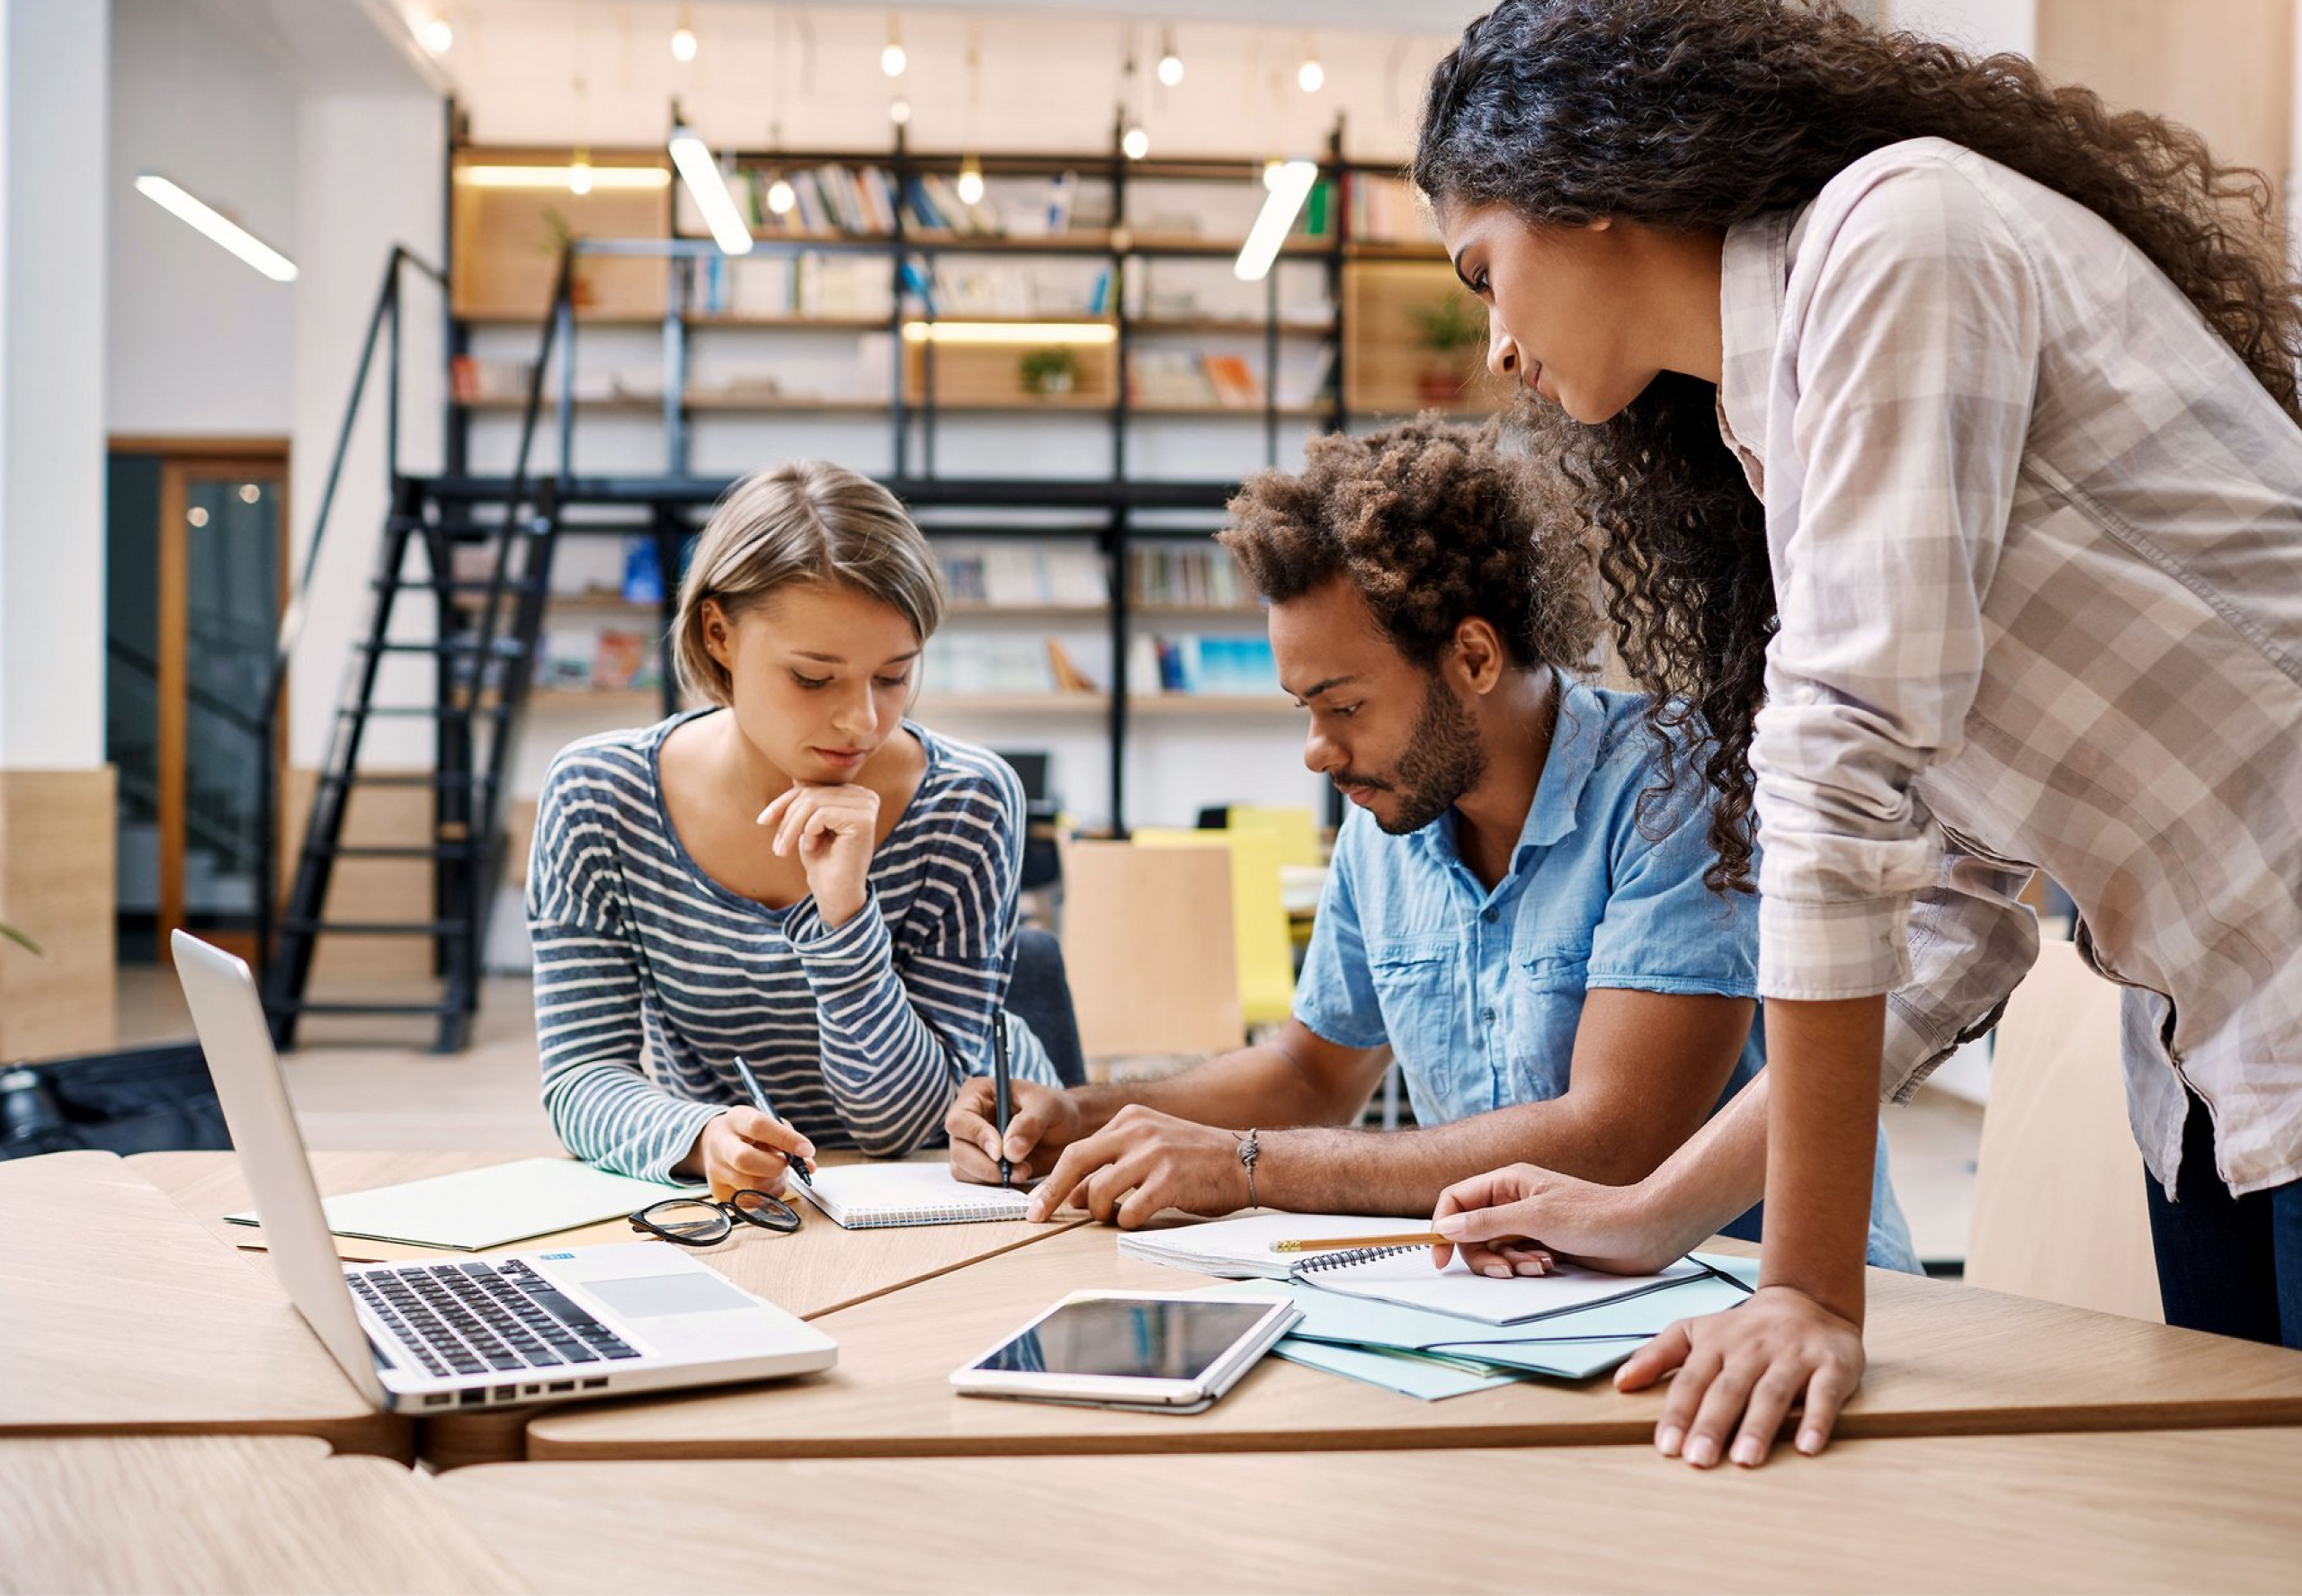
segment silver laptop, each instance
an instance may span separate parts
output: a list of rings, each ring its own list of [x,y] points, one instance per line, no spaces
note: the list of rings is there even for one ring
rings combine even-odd
[[[803,1374],[833,1367],[837,1345],[812,1326],[742,1289],[676,1246],[653,1242],[512,1253],[430,1262],[347,1266],[336,1254],[251,972],[243,961],[177,930],[171,938],[174,961],[277,1272],[298,1308],[357,1388],[376,1407],[416,1413],[602,1396]]]

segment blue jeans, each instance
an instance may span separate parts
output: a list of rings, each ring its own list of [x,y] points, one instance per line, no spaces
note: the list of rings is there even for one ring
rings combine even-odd
[[[2210,1119],[2203,1104],[2192,1097],[2185,1128],[2177,1200],[2169,1201],[2158,1181],[2146,1173],[2152,1234],[2165,1317],[2169,1324],[2302,1350],[2302,1181],[2234,1198],[2216,1172]]]

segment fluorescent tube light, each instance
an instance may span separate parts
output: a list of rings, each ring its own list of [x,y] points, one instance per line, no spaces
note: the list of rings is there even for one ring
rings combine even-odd
[[[1276,174],[1266,177],[1267,197],[1235,264],[1235,276],[1244,281],[1260,281],[1267,275],[1318,173],[1315,162],[1293,159],[1280,165]]]
[[[675,128],[668,145],[671,156],[721,250],[727,254],[747,254],[754,245],[751,231],[738,211],[708,145],[685,126]]]
[[[274,281],[288,282],[297,279],[298,269],[292,262],[205,203],[164,176],[147,173],[135,178],[134,186],[139,192]]]
[[[572,163],[566,165],[470,165],[456,168],[456,181],[474,186],[498,188],[574,189],[580,176],[587,175],[592,190],[655,190],[669,186],[673,174],[662,167],[580,165]]]
[[[1117,341],[1117,326],[1106,322],[979,322],[959,320],[914,320],[904,323],[901,334],[907,343],[997,344],[1108,344]]]

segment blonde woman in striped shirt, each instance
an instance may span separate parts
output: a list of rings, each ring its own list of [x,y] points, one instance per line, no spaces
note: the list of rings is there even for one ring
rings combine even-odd
[[[836,1146],[897,1157],[934,1137],[962,1076],[988,1068],[992,1019],[1011,970],[1023,805],[1018,780],[998,758],[905,718],[943,598],[928,544],[890,493],[840,467],[803,462],[760,473],[731,490],[703,531],[682,589],[674,637],[681,684],[713,707],[575,743],[554,762],[540,802],[527,892],[545,1106],[569,1150],[603,1168],[654,1179],[704,1179],[719,1196],[743,1187],[779,1190],[790,1156]],[[758,1074],[775,1112],[753,1107],[734,1061],[742,1056]],[[1020,1048],[1018,1074],[1053,1083],[1043,1049]]]
[[[2271,230],[2268,183],[2217,165],[2194,133],[2042,80],[2030,63],[1874,31],[1841,8],[1771,0],[1503,0],[1433,72],[1414,163],[1460,276],[1493,309],[1490,366],[1534,391],[1528,418],[1584,491],[1628,664],[1663,707],[1707,736],[1723,888],[1745,886],[1755,821],[1762,838],[1759,977],[1771,1067],[1642,1188],[1602,1191],[1518,1165],[1450,1192],[1438,1228],[1474,1244],[1530,1235],[1566,1253],[1672,1252],[1764,1192],[1763,1284],[1742,1309],[1673,1327],[1625,1366],[1627,1387],[1674,1370],[1655,1440],[1696,1465],[1762,1460],[1789,1406],[1804,1401],[1797,1446],[1818,1450],[1861,1373],[1863,1220],[1877,1095],[1904,1096],[1960,1041],[1987,1029],[2036,955],[2037,927],[2014,895],[2036,867],[2076,901],[2082,954],[2122,991],[2129,1113],[2146,1163],[2162,1290],[2171,1323],[2302,1346],[2302,325]]]

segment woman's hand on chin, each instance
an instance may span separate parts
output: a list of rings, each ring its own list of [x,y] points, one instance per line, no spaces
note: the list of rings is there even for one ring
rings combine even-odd
[[[869,896],[868,876],[876,838],[879,796],[869,788],[851,783],[834,786],[796,784],[769,804],[757,817],[757,824],[771,830],[771,851],[780,857],[797,853],[821,918],[827,929],[836,929],[860,912]]]

